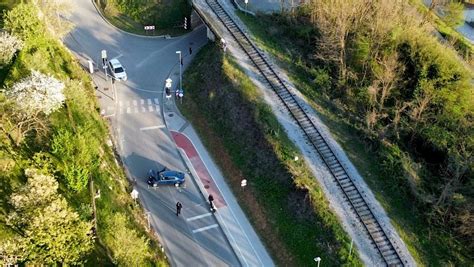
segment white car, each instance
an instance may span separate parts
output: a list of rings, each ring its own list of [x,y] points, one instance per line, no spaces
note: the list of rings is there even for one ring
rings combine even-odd
[[[118,59],[111,59],[108,64],[108,67],[111,73],[111,76],[117,80],[127,81],[127,75],[125,71],[125,69],[121,64]]]

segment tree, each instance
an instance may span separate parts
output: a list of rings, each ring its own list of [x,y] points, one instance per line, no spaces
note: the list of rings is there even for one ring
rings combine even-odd
[[[3,118],[7,121],[2,125],[2,129],[15,143],[18,146],[26,135],[33,130],[37,131],[38,133],[46,131],[46,116],[60,108],[65,101],[65,97],[63,93],[64,84],[51,76],[45,75],[37,71],[32,71],[32,74],[15,84],[5,92],[8,101],[2,101],[3,108],[8,110],[8,116]]]
[[[43,20],[44,24],[51,34],[57,38],[61,38],[65,36],[72,28],[74,24],[63,18],[69,14],[72,4],[70,0],[34,0],[31,2],[36,5],[39,11],[39,17]]]
[[[463,14],[464,10],[464,6],[461,1],[447,0],[431,0],[429,7],[429,12],[434,12],[439,15],[446,24],[451,27],[455,27],[460,26],[463,22],[464,16]]]
[[[320,36],[317,43],[316,56],[321,59],[330,62],[335,63],[339,71],[339,78],[343,85],[347,79],[348,73],[347,63],[348,53],[348,44],[350,40],[351,33],[356,32],[359,27],[369,13],[371,6],[370,1],[362,0],[312,0],[310,5],[311,15],[311,20],[316,26],[319,32]]]
[[[0,247],[0,253],[8,255],[16,255],[20,261],[25,261],[34,264],[40,264],[53,265],[57,263],[68,264],[80,264],[84,256],[91,251],[93,244],[91,232],[92,223],[81,221],[78,214],[71,209],[64,198],[57,193],[58,184],[54,177],[43,174],[34,169],[27,169],[25,173],[28,179],[26,185],[11,195],[10,203],[14,210],[7,215],[7,224],[19,234]],[[17,244],[12,247],[12,243]]]
[[[86,188],[91,173],[97,166],[99,161],[97,147],[99,147],[96,137],[90,134],[92,131],[89,127],[93,126],[85,126],[83,127],[78,127],[76,131],[62,129],[54,134],[51,144],[51,151],[58,161],[58,166],[64,176],[68,187],[77,192],[78,192]]]
[[[43,36],[45,30],[44,25],[38,18],[38,11],[36,7],[32,4],[28,4],[20,3],[11,10],[4,15],[4,28],[11,33],[19,37],[23,40],[30,38],[35,38],[38,36]]]
[[[134,230],[127,227],[129,220],[125,214],[121,213],[116,213],[113,218],[114,225],[106,225],[114,229],[111,231],[107,231],[112,234],[105,237],[106,244],[110,244],[113,254],[119,265],[128,266],[144,266],[150,254],[148,250],[148,241],[146,237],[142,236]]]
[[[16,52],[21,49],[23,44],[21,40],[20,40],[16,37],[6,32],[1,32],[0,35],[0,69],[4,67],[6,65],[10,64],[11,61]]]

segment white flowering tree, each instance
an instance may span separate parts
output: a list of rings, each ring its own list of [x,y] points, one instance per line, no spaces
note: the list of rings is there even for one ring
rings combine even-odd
[[[11,195],[10,202],[13,211],[8,214],[6,221],[8,225],[14,229],[19,235],[0,243],[0,254],[4,254],[6,261],[11,262],[15,260],[38,265],[54,265],[58,263],[69,265],[74,264],[80,264],[84,256],[90,252],[93,246],[93,241],[91,233],[92,223],[81,220],[78,214],[71,209],[64,198],[57,192],[58,184],[55,178],[41,173],[34,169],[29,169],[25,172],[28,178],[27,184]]]
[[[1,127],[13,141],[18,145],[29,132],[34,130],[40,133],[46,131],[46,116],[57,110],[63,105],[65,98],[63,91],[65,87],[63,83],[51,76],[43,74],[37,71],[32,71],[31,75],[25,78],[6,90],[5,94],[8,100],[13,104],[8,113],[8,119],[10,123],[8,129]]]
[[[11,61],[14,55],[17,51],[21,49],[23,44],[22,41],[15,36],[10,34],[6,32],[0,32],[0,69],[9,64],[10,64]]]

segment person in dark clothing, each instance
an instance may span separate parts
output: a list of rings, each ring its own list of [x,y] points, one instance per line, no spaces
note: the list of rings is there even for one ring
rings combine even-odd
[[[192,53],[192,47],[190,45],[189,50],[189,55],[193,54]]]
[[[179,202],[177,202],[176,205],[176,216],[179,216],[180,212],[181,214],[182,204]]]
[[[210,208],[212,212],[215,212],[216,210],[213,203],[214,199],[211,193],[208,197],[209,202],[210,204]]]

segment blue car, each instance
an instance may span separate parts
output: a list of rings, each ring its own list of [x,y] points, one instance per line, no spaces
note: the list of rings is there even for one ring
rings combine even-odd
[[[147,183],[149,186],[156,187],[160,185],[170,185],[181,186],[185,181],[185,174],[181,172],[168,170],[164,169],[160,171],[159,171],[151,169],[148,173],[148,178]]]

